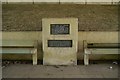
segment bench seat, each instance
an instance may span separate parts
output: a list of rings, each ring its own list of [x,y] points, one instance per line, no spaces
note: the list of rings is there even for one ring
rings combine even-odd
[[[19,40],[2,40],[4,41],[0,41],[0,54],[32,54],[33,61],[33,65],[37,65],[37,41],[21,40],[23,41]]]
[[[84,42],[84,63],[85,65],[89,65],[89,55],[92,54],[120,54],[119,52],[120,50],[120,43],[87,43],[85,40]]]

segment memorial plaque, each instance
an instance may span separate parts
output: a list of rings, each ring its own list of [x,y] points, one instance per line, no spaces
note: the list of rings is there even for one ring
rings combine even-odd
[[[50,34],[56,35],[60,35],[63,34],[63,35],[65,34],[69,34],[70,30],[69,32],[70,28],[69,30],[70,24],[50,24]]]
[[[48,40],[48,47],[72,47],[72,40]]]

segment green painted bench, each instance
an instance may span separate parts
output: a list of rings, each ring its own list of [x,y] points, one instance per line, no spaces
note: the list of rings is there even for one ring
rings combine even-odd
[[[37,65],[37,41],[22,40],[21,40],[2,40],[4,41],[0,41],[0,54],[32,54],[33,65]]]
[[[119,54],[120,47],[120,43],[87,43],[87,41],[84,41],[84,65],[89,65],[89,55],[94,54]]]

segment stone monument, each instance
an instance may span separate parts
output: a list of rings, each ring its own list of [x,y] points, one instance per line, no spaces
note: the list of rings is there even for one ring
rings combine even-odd
[[[77,65],[77,53],[78,37],[78,19],[76,18],[46,18],[42,19],[42,36],[43,52],[43,65]]]

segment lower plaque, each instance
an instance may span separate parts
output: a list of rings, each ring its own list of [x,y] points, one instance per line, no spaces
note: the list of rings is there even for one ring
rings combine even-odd
[[[48,47],[72,47],[72,40],[48,40]]]

